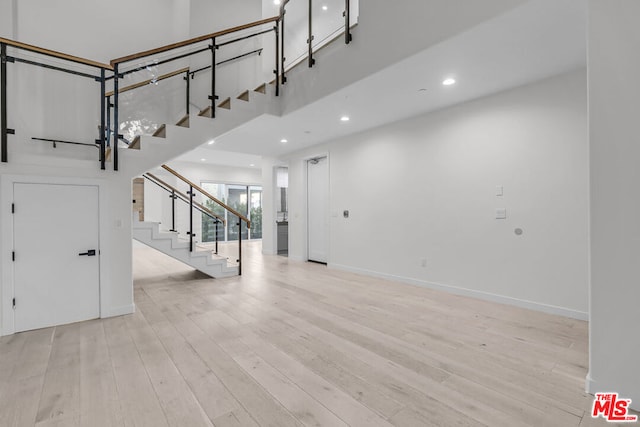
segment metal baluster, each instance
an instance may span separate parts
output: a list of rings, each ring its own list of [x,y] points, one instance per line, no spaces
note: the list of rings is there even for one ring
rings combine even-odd
[[[1,162],[8,162],[8,143],[7,114],[7,58],[6,51],[7,45],[3,43],[0,46],[0,57],[1,62],[0,69],[0,87],[1,93],[0,97],[1,119],[0,118],[1,126]]]
[[[238,253],[238,271],[239,275],[242,275],[242,236],[241,227],[242,221],[240,218],[237,224],[238,226],[238,231],[239,235],[238,240],[239,244]]]
[[[286,62],[285,53],[285,17],[286,11],[283,4],[281,12],[280,24],[281,28],[280,34],[281,50],[280,48],[281,66],[281,84],[285,84],[287,80],[285,73],[285,60]]]
[[[110,148],[110,145],[111,137],[113,133],[111,130],[111,109],[113,105],[111,101],[111,96],[110,96],[105,100],[107,101],[106,108],[106,121],[107,119],[106,126],[106,146]]]
[[[190,200],[189,205],[190,205],[189,210],[189,236],[190,242],[189,251],[193,253],[193,236],[194,238],[193,229],[193,197],[194,195],[193,186],[190,185],[189,196]]]
[[[105,129],[105,112],[106,114],[105,105],[105,95],[106,91],[105,82],[105,69],[101,67],[100,86],[100,92],[101,118],[99,142],[100,144],[100,158],[101,170],[105,170],[106,153],[105,138],[106,134]]]
[[[175,190],[172,190],[170,197],[172,200],[172,227],[170,231],[172,232],[176,232],[175,220],[176,212],[176,201],[177,197],[175,193]]]
[[[211,43],[210,47],[212,56],[212,63],[211,68],[212,72],[211,89],[211,93],[210,97],[211,103],[211,118],[215,118],[215,113],[216,101],[218,98],[216,95],[216,49],[217,51],[216,41],[215,37],[211,39]]]
[[[313,37],[312,18],[312,0],[309,0],[308,21],[308,41],[307,39],[308,46],[308,65],[310,69],[315,64],[315,60],[313,57],[313,43],[314,35]]]
[[[345,0],[345,9],[344,13],[345,21],[345,44],[349,44],[352,40],[352,35],[350,29],[350,0]]]
[[[190,74],[188,70],[185,72],[186,88],[186,115],[188,116],[190,113]]]
[[[119,81],[120,77],[118,69],[119,69],[119,64],[115,64],[114,67],[114,133],[114,145],[112,149],[113,151],[113,158],[114,170],[117,171],[119,167],[118,160],[118,149],[120,136],[119,129],[119,87]]]
[[[218,219],[216,219],[215,224],[215,253],[217,256],[218,252],[218,233],[220,220]]]
[[[279,97],[280,85],[280,61],[279,59],[280,55],[280,51],[279,32],[278,21],[274,28],[275,34],[276,54],[275,52],[276,58],[275,62],[276,68],[274,71],[275,75],[276,89],[275,95]]]

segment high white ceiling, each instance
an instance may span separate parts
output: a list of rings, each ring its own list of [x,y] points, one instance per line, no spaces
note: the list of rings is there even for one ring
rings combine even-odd
[[[259,165],[259,156],[279,157],[310,146],[406,118],[434,111],[585,66],[586,62],[586,6],[583,0],[534,0],[368,77],[284,117],[262,116],[216,139],[216,144],[206,145],[186,155],[180,160],[195,161],[212,158],[206,162],[236,166]],[[443,87],[442,81],[448,77],[456,78],[457,84]],[[236,153],[219,155],[214,157],[211,150]],[[349,115],[350,122],[340,122],[341,115]],[[279,142],[284,138],[288,139],[286,144]],[[251,154],[245,158],[238,153]]]

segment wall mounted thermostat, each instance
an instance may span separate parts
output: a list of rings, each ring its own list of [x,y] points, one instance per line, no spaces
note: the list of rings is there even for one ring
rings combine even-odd
[[[343,217],[345,218],[349,218],[349,210],[344,210],[343,213]]]

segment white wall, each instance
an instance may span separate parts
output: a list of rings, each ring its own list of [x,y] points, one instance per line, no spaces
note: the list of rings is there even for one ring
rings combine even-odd
[[[172,43],[188,38],[190,10],[189,0],[141,0],[131,1],[117,0],[106,2],[98,0],[32,0],[16,2],[17,11],[16,36],[19,41],[103,62],[122,56]]]
[[[14,38],[13,13],[16,0],[6,0],[0,3],[0,37],[12,39]]]
[[[460,291],[474,295],[581,318],[587,317],[587,136],[585,71],[581,70],[436,113],[418,117],[338,140],[295,155],[290,160],[290,258],[306,259],[306,216],[304,158],[328,153],[330,160],[330,185],[331,235],[329,261],[330,266]],[[504,220],[495,220],[495,208],[506,208],[508,217]],[[496,197],[496,186],[504,186],[504,197]],[[351,218],[344,219],[341,212],[347,208]],[[522,228],[525,234],[516,237],[515,228]],[[428,265],[421,266],[423,257]]]
[[[194,37],[233,27],[242,25],[254,21],[259,21],[262,17],[262,0],[235,0],[231,2],[222,0],[191,0],[190,31],[190,36]]]
[[[640,344],[637,338],[640,324],[640,289],[638,285],[640,274],[640,201],[638,189],[640,181],[638,130],[638,112],[640,60],[636,50],[640,43],[640,29],[637,24],[637,18],[640,14],[640,3],[634,0],[591,0],[589,30],[589,86],[591,242],[590,325],[590,368],[586,389],[592,393],[614,391],[620,393],[622,398],[631,398],[635,409],[640,409],[640,366],[638,359]]]
[[[130,313],[134,310],[133,295],[131,253],[131,220],[132,216],[131,197],[131,181],[127,177],[108,172],[100,172],[97,167],[83,168],[72,162],[50,166],[14,162],[0,164],[0,205],[0,227],[2,234],[0,241],[0,252],[2,260],[0,264],[0,320],[0,335],[12,333],[11,295],[13,295],[12,266],[9,260],[12,249],[12,217],[10,211],[12,182],[16,179],[26,179],[38,182],[56,182],[82,184],[91,183],[100,186],[101,217],[100,215],[101,317],[107,317]]]

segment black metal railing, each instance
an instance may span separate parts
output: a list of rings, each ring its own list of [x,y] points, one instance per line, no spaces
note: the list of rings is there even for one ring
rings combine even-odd
[[[280,7],[279,17],[280,31],[280,45],[278,49],[279,64],[278,68],[281,70],[278,74],[281,85],[287,82],[286,73],[292,68],[306,58],[308,67],[313,67],[316,63],[315,53],[314,42],[316,39],[314,28],[315,21],[313,12],[314,4],[313,0],[308,0],[307,9],[307,36],[306,41],[307,47],[305,55],[301,56],[287,67],[286,63],[285,46],[286,28],[285,19],[287,11],[287,7],[291,0],[282,0]],[[344,18],[344,35],[345,44],[350,44],[353,39],[351,31],[352,21],[351,8],[351,4],[350,0],[344,0],[344,10],[342,14]]]
[[[204,198],[206,198],[216,205],[221,207],[229,214],[236,216],[239,220],[236,224],[238,227],[238,256],[237,260],[238,266],[238,274],[242,275],[242,223],[246,223],[247,229],[251,229],[251,221],[247,217],[218,199],[199,186],[188,179],[173,169],[166,165],[162,165],[163,170],[164,169],[189,187],[189,191],[183,196],[189,199],[189,230],[187,234],[189,237],[189,245],[192,251],[194,248],[194,238],[195,238],[193,222],[193,213],[194,209],[198,210],[198,207],[205,208],[193,200],[196,196],[196,191]],[[216,228],[216,252],[217,248],[218,231]],[[209,212],[213,213],[210,209]]]
[[[100,91],[100,125],[99,134],[95,142],[100,148],[99,160],[101,169],[105,170],[106,150],[106,135],[104,131],[106,116],[104,101],[106,88],[106,72],[114,70],[111,65],[98,62],[26,44],[3,38],[0,38],[0,107],[1,111],[0,124],[0,156],[2,162],[8,162],[8,136],[16,133],[15,129],[8,127],[8,99],[7,95],[8,77],[8,63],[20,63],[52,70],[94,80],[99,83]],[[53,58],[85,67],[93,70],[97,69],[99,74],[82,71],[60,65],[53,65],[35,60],[22,58],[8,53],[9,47],[18,51],[27,51],[44,57]]]
[[[226,225],[226,220],[203,205],[193,200],[193,188],[186,194],[154,175],[150,173],[144,173],[143,177],[169,193],[169,197],[171,201],[171,232],[179,232],[176,222],[177,215],[176,208],[176,201],[179,200],[189,205],[190,219],[191,217],[189,231],[185,232],[190,238],[190,252],[195,251],[193,239],[195,236],[192,217],[194,210],[198,211],[213,220],[215,225],[215,246],[214,253],[219,254],[218,235],[218,228],[220,224]]]

